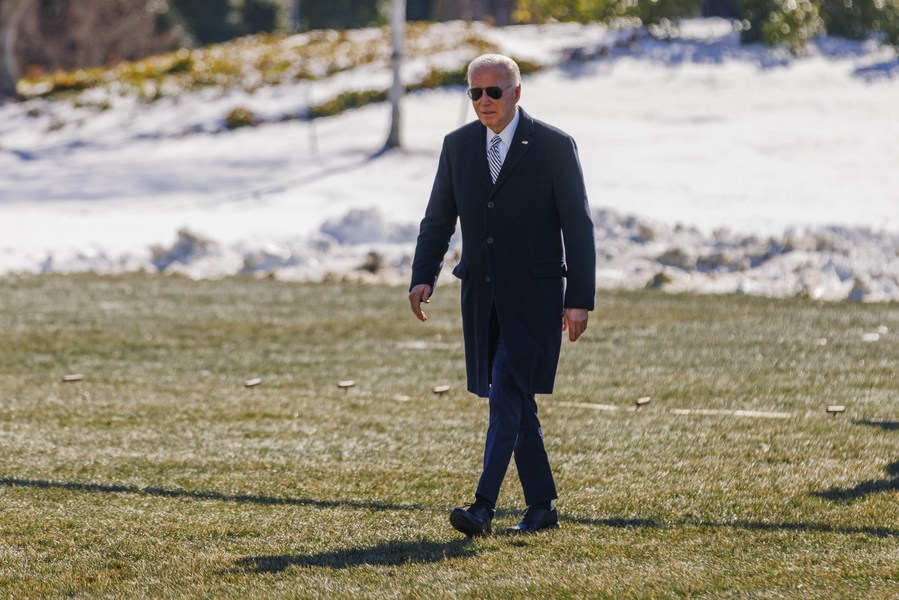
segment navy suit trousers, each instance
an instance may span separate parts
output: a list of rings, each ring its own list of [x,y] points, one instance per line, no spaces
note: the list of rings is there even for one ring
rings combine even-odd
[[[492,363],[492,379],[489,395],[489,422],[485,450],[483,470],[476,494],[495,503],[513,453],[524,494],[525,501],[528,506],[545,503],[557,498],[556,488],[545,448],[534,395],[525,393],[516,381],[508,360],[502,334],[499,332]]]

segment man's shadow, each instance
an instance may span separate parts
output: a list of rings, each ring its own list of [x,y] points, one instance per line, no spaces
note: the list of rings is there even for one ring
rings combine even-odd
[[[785,522],[770,522],[739,520],[735,521],[719,521],[706,519],[682,518],[665,521],[638,518],[634,519],[616,518],[601,519],[587,518],[572,518],[565,521],[589,526],[628,529],[662,529],[676,527],[702,527],[740,529],[748,531],[801,532],[816,532],[849,535],[870,535],[878,537],[899,538],[899,530],[887,528],[857,527],[844,527],[821,523]]]
[[[851,502],[877,493],[894,491],[899,493],[899,461],[896,461],[886,466],[886,471],[888,478],[864,481],[850,488],[832,488],[828,490],[820,492],[816,492],[812,494],[827,500],[841,502]]]
[[[853,421],[853,424],[874,427],[888,431],[899,431],[899,421],[885,420],[874,420],[867,419],[863,420],[859,420]]]
[[[852,502],[877,493],[894,491],[899,493],[899,461],[894,461],[885,468],[888,478],[863,481],[850,488],[833,488],[820,492],[815,492],[814,495],[827,500],[839,502]],[[883,421],[861,420],[855,422],[855,424],[879,428],[889,431],[899,430],[899,421]]]
[[[144,487],[115,484],[105,484],[26,479],[9,477],[0,477],[0,487],[46,489],[59,489],[87,493],[134,494],[167,498],[185,498],[203,501],[207,500],[265,505],[310,506],[318,508],[348,508],[366,510],[400,511],[415,510],[423,510],[417,505],[402,505],[373,501],[327,500],[308,498],[280,497],[249,494],[229,494],[213,491],[174,489],[155,487]]]
[[[237,560],[235,566],[239,571],[263,574],[280,572],[292,566],[309,567],[325,567],[344,569],[362,565],[389,566],[398,566],[406,564],[436,563],[448,559],[474,556],[476,552],[468,538],[444,542],[440,542],[424,540],[407,542],[391,541],[368,547],[359,548],[339,549],[327,552],[311,554],[252,556]]]

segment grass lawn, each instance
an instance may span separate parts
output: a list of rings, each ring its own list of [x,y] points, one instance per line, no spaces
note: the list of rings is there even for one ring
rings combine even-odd
[[[584,339],[565,346],[555,396],[537,398],[560,493],[561,529],[534,536],[463,539],[447,523],[450,508],[468,502],[478,479],[487,403],[465,392],[457,286],[439,287],[424,325],[412,317],[403,288],[340,283],[298,284],[245,278],[203,283],[163,277],[38,276],[0,279],[0,597],[347,597],[608,597],[899,598],[899,306],[730,297],[601,292]],[[500,501],[496,531],[516,522],[523,500],[512,463]],[[830,417],[825,408],[844,404],[845,413]],[[637,412],[633,403],[642,396],[653,400]],[[350,378],[357,385],[345,392],[336,383]],[[431,392],[440,383],[452,386],[444,396]],[[78,373],[82,381],[64,382],[63,375]]]

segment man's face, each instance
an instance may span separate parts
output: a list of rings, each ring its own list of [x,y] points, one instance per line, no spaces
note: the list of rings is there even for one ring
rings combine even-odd
[[[520,97],[521,85],[511,85],[504,70],[498,67],[486,67],[473,72],[470,87],[485,89],[489,87],[497,87],[504,91],[499,99],[494,99],[484,92],[477,101],[472,101],[473,106],[480,121],[495,133],[499,133],[511,122],[515,115],[516,105]]]

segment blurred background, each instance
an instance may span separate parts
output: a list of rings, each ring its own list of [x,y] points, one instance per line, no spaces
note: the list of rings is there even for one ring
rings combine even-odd
[[[518,60],[525,78],[522,105],[532,114],[575,135],[597,227],[600,286],[881,301],[899,299],[899,63],[899,0],[209,0],[0,0],[0,274],[91,271],[180,273],[197,278],[247,274],[306,280],[347,277],[399,284],[406,280],[418,223],[426,204],[443,135],[475,117],[464,94],[466,64],[482,52],[502,52]],[[453,242],[448,265],[460,250]]]
[[[324,28],[347,29],[388,24],[392,7],[391,0],[82,0],[76,3],[65,0],[2,0],[4,53],[13,48],[14,59],[29,73],[107,65],[123,60],[133,60],[179,48],[213,44],[256,33],[293,32]],[[899,44],[899,4],[893,0],[662,0],[647,2],[624,0],[406,0],[403,8],[407,21],[481,20],[498,26],[556,21],[605,22],[628,20],[633,24],[662,26],[686,17],[723,17],[740,22],[743,42],[783,43],[798,51],[810,40],[822,34],[859,40],[874,36],[889,44]],[[15,42],[7,46],[10,36]]]

